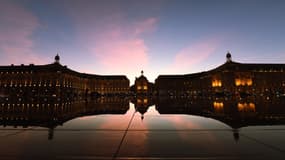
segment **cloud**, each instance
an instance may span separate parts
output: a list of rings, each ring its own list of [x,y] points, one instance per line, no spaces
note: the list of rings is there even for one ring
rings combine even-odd
[[[156,26],[158,19],[153,17],[149,17],[151,18],[148,18],[142,21],[136,23],[135,27],[134,28],[135,33],[134,31],[135,36],[136,35],[139,35],[145,32],[149,32],[154,30]]]
[[[100,46],[96,46],[93,50],[96,57],[98,59],[105,69],[110,70],[112,70],[116,72],[125,72],[132,71],[135,67],[138,72],[141,68],[142,68],[146,67],[148,63],[147,51],[147,47],[145,45],[144,41],[141,39],[122,39],[118,37],[111,42],[110,47],[104,47],[104,45]],[[103,43],[105,42],[100,42]]]
[[[186,47],[181,49],[178,53],[175,54],[174,60],[172,64],[170,65],[169,70],[169,71],[177,73],[178,72],[186,72],[193,68],[194,66],[202,62],[215,52],[220,43],[220,41],[221,40],[212,38],[213,39],[208,39],[200,41],[193,43]]]
[[[111,4],[103,2],[104,3],[99,3],[91,1],[88,5],[80,3],[80,4],[75,1],[72,3],[66,4],[65,8],[74,22],[74,26],[78,39],[78,43],[87,51],[86,56],[92,58],[94,62],[93,73],[102,74],[126,74],[132,78],[143,69],[148,68],[149,64],[149,54],[148,56],[149,49],[145,42],[146,38],[145,37],[154,32],[158,23],[158,18],[150,16],[133,19],[127,16],[127,12],[121,8],[121,5],[115,2]]]
[[[0,10],[0,43],[1,63],[41,63],[45,62],[45,60],[33,51],[33,47],[34,43],[31,37],[36,28],[40,26],[37,18],[30,12],[23,7],[10,1],[4,1],[1,1]]]
[[[113,28],[113,30],[102,30],[100,36],[94,41],[96,41],[95,45],[89,47],[91,52],[96,58],[100,63],[105,70],[110,70],[114,72],[138,72],[142,69],[147,67],[149,62],[148,55],[148,48],[146,45],[144,40],[141,35],[150,31],[155,27],[156,23],[156,19],[152,17],[141,21],[137,22],[130,26],[125,26],[128,29],[124,30],[125,27],[118,25]]]

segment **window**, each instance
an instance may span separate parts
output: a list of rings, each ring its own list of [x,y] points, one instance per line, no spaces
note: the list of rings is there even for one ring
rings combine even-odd
[[[221,80],[213,80],[212,83],[212,87],[221,87],[222,85],[222,84]]]
[[[146,90],[149,88],[145,85],[144,87],[143,85],[143,89]]]
[[[253,82],[251,78],[239,78],[235,79],[235,85],[238,86],[250,86],[254,83]]]

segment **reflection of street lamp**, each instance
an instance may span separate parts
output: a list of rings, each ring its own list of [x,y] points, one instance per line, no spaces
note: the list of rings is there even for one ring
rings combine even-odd
[[[49,128],[48,133],[48,140],[52,140],[53,138],[54,132],[54,128]]]
[[[235,128],[233,130],[233,136],[235,141],[238,142],[239,138],[239,130]]]

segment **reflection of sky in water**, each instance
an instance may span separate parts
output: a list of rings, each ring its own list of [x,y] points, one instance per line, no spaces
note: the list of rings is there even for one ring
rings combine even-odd
[[[148,131],[146,130],[157,131],[164,130],[168,131],[185,130],[185,131],[206,130],[210,129],[215,130],[224,129],[228,130],[232,128],[223,123],[214,119],[205,117],[197,116],[182,114],[159,114],[154,105],[149,107],[146,113],[143,115],[144,117],[142,120],[141,113],[137,112],[136,111],[134,105],[130,102],[130,107],[128,111],[124,114],[105,114],[89,116],[82,117],[76,118],[67,122],[62,125],[64,126],[59,126],[55,129],[67,129],[90,130],[125,130],[129,123],[134,112],[136,112],[132,120],[129,129],[131,131],[141,130]]]
[[[109,157],[117,151],[119,146],[121,146],[118,153],[118,157],[134,156],[136,158],[147,156],[153,157],[162,156],[170,157],[174,156],[211,156],[222,155],[226,156],[255,155],[263,155],[265,153],[270,156],[273,154],[277,155],[276,150],[285,150],[285,140],[284,133],[285,125],[267,125],[242,127],[238,129],[233,129],[227,124],[213,118],[181,113],[182,114],[160,114],[154,105],[147,108],[147,112],[143,113],[143,120],[141,113],[136,109],[134,104],[130,103],[128,108],[126,106],[123,113],[118,105],[112,105],[116,110],[109,109],[114,112],[118,109],[119,113],[115,114],[100,114],[96,115],[79,117],[68,121],[54,128],[54,130],[42,127],[33,126],[29,127],[25,130],[21,127],[14,128],[13,126],[3,127],[0,132],[1,142],[0,147],[5,148],[3,151],[8,155],[50,156],[51,155],[77,156],[86,155],[103,155]],[[256,114],[248,109],[239,110],[235,105],[231,105],[215,103],[218,108],[223,108],[223,112],[215,112],[213,103],[209,103],[215,113],[222,115],[230,113],[228,109],[234,109],[235,113],[242,112],[241,116],[249,116],[245,113],[250,113],[249,117]],[[252,107],[245,102],[241,108]],[[48,139],[51,130],[54,138]],[[97,106],[90,105],[91,111]],[[96,113],[108,113],[110,112],[100,111]],[[256,111],[260,110],[257,104]],[[99,109],[103,107],[98,105]],[[84,106],[76,106],[80,108]],[[195,105],[194,107],[189,109],[195,109]],[[169,109],[177,109],[174,107]],[[73,157],[66,157],[68,159]]]
[[[134,105],[131,103],[130,102],[130,107],[128,111],[124,114],[104,114],[89,116],[87,116],[76,118],[65,123],[64,124],[61,128],[65,129],[69,128],[88,129],[103,129],[120,130],[124,130],[126,129],[132,115],[135,111]]]
[[[57,129],[66,129],[70,128],[77,129],[98,129],[105,130],[103,129],[112,130],[126,130],[127,126],[130,121],[132,116],[135,112],[134,118],[132,119],[131,124],[129,130],[195,130],[229,130],[233,129],[228,125],[218,120],[211,118],[193,115],[183,114],[160,114],[156,109],[154,105],[149,107],[148,108],[146,113],[142,114],[136,111],[134,104],[130,103],[128,111],[124,114],[102,114],[89,116],[85,116],[73,119],[65,123],[61,126],[58,126]],[[243,127],[239,129],[245,130],[256,129],[264,129],[279,128],[285,125],[280,125],[278,126],[253,126]]]

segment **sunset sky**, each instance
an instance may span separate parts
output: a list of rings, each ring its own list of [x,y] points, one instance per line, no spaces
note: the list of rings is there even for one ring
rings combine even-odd
[[[53,63],[55,54],[59,53],[61,60],[61,64],[65,65],[74,70],[81,72],[106,75],[106,74],[127,75],[132,84],[135,77],[140,75],[142,69],[150,81],[154,81],[159,74],[182,74],[198,72],[208,70],[218,66],[225,62],[225,54],[230,50],[234,61],[249,63],[285,63],[285,0],[174,0],[143,0],[139,1],[131,0],[122,1],[118,0],[25,0],[0,0],[0,65],[21,64],[44,64]]]

